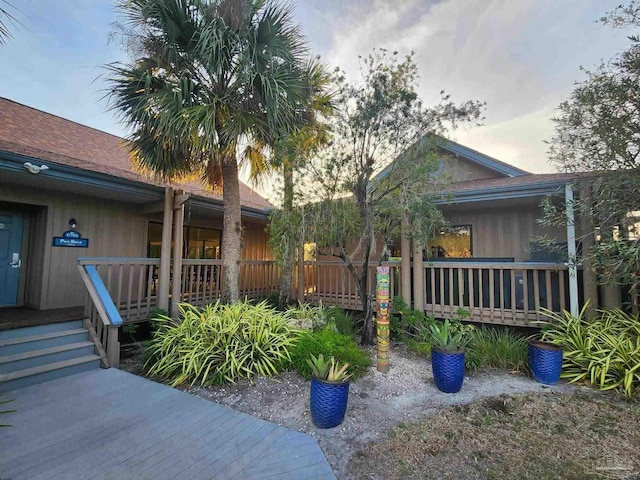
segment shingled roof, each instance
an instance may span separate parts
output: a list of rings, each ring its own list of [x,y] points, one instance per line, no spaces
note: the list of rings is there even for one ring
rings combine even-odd
[[[586,175],[583,173],[551,173],[547,174],[527,174],[515,177],[494,178],[475,180],[470,180],[451,183],[445,188],[444,193],[459,193],[467,191],[486,190],[514,187],[523,187],[529,185],[538,185],[553,184],[571,182]]]
[[[45,162],[50,162],[152,185],[166,185],[156,179],[136,172],[132,167],[128,152],[122,138],[21,104],[5,98],[0,97],[0,151],[37,158]],[[274,208],[269,202],[242,182],[240,188],[241,204],[246,207],[265,211]],[[183,189],[187,192],[222,202],[221,191],[213,191],[200,183],[191,182],[172,185]]]

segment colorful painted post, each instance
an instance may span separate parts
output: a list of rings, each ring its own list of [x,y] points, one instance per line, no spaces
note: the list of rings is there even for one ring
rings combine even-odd
[[[376,282],[376,299],[378,308],[377,323],[377,370],[384,373],[389,372],[389,288],[390,282],[389,267],[382,267],[377,267]]]

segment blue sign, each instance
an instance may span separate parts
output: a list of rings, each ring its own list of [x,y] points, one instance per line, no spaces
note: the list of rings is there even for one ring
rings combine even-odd
[[[81,238],[81,234],[79,232],[72,230],[68,230],[70,231],[65,231],[63,234],[63,238],[68,239],[77,239]]]
[[[64,232],[62,237],[53,237],[53,247],[68,247],[87,248],[89,243],[89,239],[85,238],[81,238],[81,234],[76,231],[70,230]]]

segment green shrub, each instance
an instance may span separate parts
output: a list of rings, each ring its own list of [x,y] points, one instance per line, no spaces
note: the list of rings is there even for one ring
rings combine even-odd
[[[600,317],[593,320],[587,320],[585,313],[588,305],[585,305],[579,315],[575,317],[565,310],[562,315],[544,309],[544,314],[549,318],[549,322],[543,322],[543,340],[551,342],[562,347],[564,351],[563,371],[560,377],[568,379],[570,383],[586,381],[603,390],[617,390],[629,397],[640,396],[640,320],[638,316],[627,314],[619,309],[600,312]]]
[[[511,329],[505,328],[481,327],[471,332],[469,345],[466,350],[465,362],[467,369],[472,370],[484,367],[489,367],[526,372],[528,365],[528,340]]]
[[[326,309],[326,316],[329,324],[333,324],[339,333],[353,337],[356,333],[356,328],[354,318],[348,313],[339,307],[335,306],[331,306]]]
[[[429,331],[430,326],[435,322],[435,318],[430,316],[426,316],[423,311],[412,309],[404,300],[400,295],[393,298],[392,307],[399,315],[392,315],[390,322],[390,331],[392,338],[396,338],[404,340],[411,338],[421,342],[428,342],[429,335],[424,335],[424,333]]]
[[[432,344],[428,341],[417,341],[412,339],[408,339],[404,342],[409,350],[423,357],[430,358]]]
[[[294,344],[298,333],[287,325],[287,317],[262,302],[254,305],[246,301],[228,305],[218,302],[202,309],[186,304],[180,304],[182,321],[177,323],[168,317],[160,315],[156,319],[159,327],[150,344],[147,363],[149,375],[157,376],[175,386],[184,382],[199,383],[203,385],[237,381],[242,378],[252,379],[255,375],[270,376],[278,373],[278,366],[290,360],[289,351]]]
[[[295,346],[291,351],[291,363],[294,369],[302,376],[308,379],[311,379],[311,369],[307,362],[312,354],[317,357],[321,354],[327,358],[334,356],[337,362],[350,364],[349,370],[355,377],[362,376],[365,372],[370,363],[369,353],[359,348],[352,337],[342,334],[329,327],[317,332],[303,332],[297,341]]]
[[[313,306],[309,304],[298,302],[298,306],[292,306],[287,309],[287,315],[295,319],[311,319],[313,331],[319,331],[328,325],[328,317],[327,315],[328,309],[321,304],[317,306]]]
[[[272,292],[268,294],[263,298],[262,299],[267,305],[276,309],[279,307],[280,300],[279,299],[279,293],[277,292]]]

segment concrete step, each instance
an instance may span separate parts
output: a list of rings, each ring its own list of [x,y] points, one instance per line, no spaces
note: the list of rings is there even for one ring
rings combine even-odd
[[[92,354],[84,356],[51,363],[0,375],[0,392],[6,392],[32,385],[48,381],[98,368],[100,367],[100,357]]]
[[[83,323],[81,319],[76,320],[33,326],[0,331],[0,341],[29,336],[41,335],[58,331],[62,331],[83,328]]]
[[[0,374],[4,374],[20,370],[36,367],[38,366],[93,354],[95,346],[93,342],[85,341],[41,349],[34,350],[8,356],[0,357]]]
[[[0,340],[0,357],[14,355],[40,349],[48,348],[80,342],[88,341],[88,331],[83,328],[79,328],[61,331],[55,331],[38,335],[24,336],[4,340]]]

